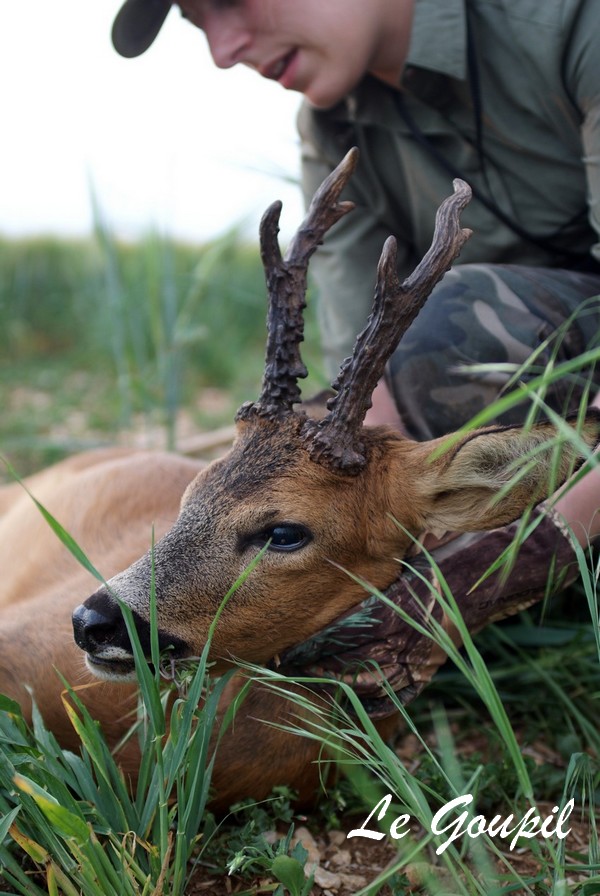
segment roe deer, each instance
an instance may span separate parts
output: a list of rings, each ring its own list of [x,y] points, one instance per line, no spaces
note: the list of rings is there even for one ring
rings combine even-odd
[[[99,722],[114,745],[131,725],[128,714],[135,691],[133,657],[115,593],[132,609],[142,642],[148,649],[150,577],[154,566],[160,644],[176,658],[199,655],[222,597],[262,547],[268,546],[263,558],[222,611],[212,643],[212,656],[222,670],[236,658],[261,664],[316,633],[366,597],[357,577],[385,590],[399,575],[399,561],[423,532],[488,530],[516,519],[528,505],[545,497],[551,481],[552,451],[546,451],[515,487],[505,492],[517,460],[556,435],[553,427],[543,423],[524,431],[516,427],[491,427],[459,436],[445,452],[439,450],[444,440],[416,444],[387,427],[363,427],[372,392],[392,351],[470,234],[459,226],[459,214],[469,200],[470,189],[460,181],[439,210],[432,247],[410,278],[398,283],[393,238],[385,244],[378,270],[373,313],[336,382],[326,416],[315,421],[302,410],[297,382],[306,372],[299,353],[308,261],[330,227],[353,207],[338,198],[357,161],[352,150],[319,190],[284,259],[277,242],[278,202],[267,211],[261,225],[261,248],[269,296],[267,359],[259,401],[241,406],[237,416],[237,437],[228,455],[207,465],[174,455],[105,450],[72,458],[28,480],[28,488],[75,538],[109,582],[75,608],[71,631],[71,611],[91,589],[91,577],[68,555],[17,483],[0,490],[0,690],[29,706],[29,685],[46,721],[64,745],[73,747],[75,738],[61,704],[61,685],[54,666],[75,686],[97,682],[80,693]],[[288,783],[308,799],[318,777],[309,770],[319,750],[311,741],[284,733],[257,721],[282,718],[286,704],[256,685],[240,709],[235,725],[220,746],[213,778],[220,806],[245,796],[263,797],[275,784]],[[590,413],[581,432],[589,447],[598,441],[599,420]],[[576,460],[574,447],[564,448],[558,478],[564,481]],[[129,743],[120,757],[127,772],[135,773],[135,744]],[[153,524],[158,538],[152,554],[148,550]]]

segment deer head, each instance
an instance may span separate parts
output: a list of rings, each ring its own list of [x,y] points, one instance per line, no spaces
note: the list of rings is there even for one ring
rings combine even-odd
[[[313,634],[364,598],[364,591],[345,570],[384,590],[398,576],[398,560],[406,554],[415,537],[426,531],[468,531],[492,528],[516,519],[530,502],[542,499],[548,491],[550,462],[540,462],[510,492],[495,500],[513,473],[514,461],[554,435],[553,427],[542,424],[525,431],[512,427],[495,427],[469,433],[454,441],[451,450],[440,452],[440,442],[414,443],[388,428],[367,428],[362,425],[375,387],[394,348],[471,233],[459,226],[459,214],[471,198],[468,185],[456,180],[454,193],[440,206],[431,249],[404,284],[397,279],[395,239],[386,241],[378,268],[373,311],[350,359],[342,366],[326,416],[317,422],[301,410],[298,379],[307,375],[300,355],[308,262],[327,230],[353,207],[338,199],[358,159],[354,149],[322,185],[283,259],[277,238],[280,203],[273,204],[264,215],[259,236],[269,298],[267,355],[262,390],[257,402],[244,404],[237,414],[237,437],[229,454],[205,468],[186,489],[176,524],[149,553],[97,591],[75,610],[73,618],[76,643],[86,652],[89,668],[103,678],[127,678],[133,675],[132,651],[115,594],[132,608],[143,645],[149,643],[150,583],[154,578],[161,647],[170,648],[174,657],[199,654],[222,598],[262,548],[267,548],[261,561],[227,603],[215,631],[211,654],[219,661],[234,657],[260,663]],[[574,450],[565,450],[560,462],[562,480],[572,469]],[[582,434],[590,446],[597,441],[598,422],[590,420]]]

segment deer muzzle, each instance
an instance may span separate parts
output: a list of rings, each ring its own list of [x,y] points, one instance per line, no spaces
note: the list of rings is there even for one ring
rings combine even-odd
[[[98,677],[111,680],[129,681],[135,679],[135,666],[132,645],[121,609],[117,601],[105,588],[101,588],[75,609],[72,615],[72,620],[75,643],[86,653],[86,665]],[[186,643],[172,635],[167,634],[159,629],[158,634],[159,651],[168,651],[170,657],[180,657],[190,653]],[[133,610],[133,617],[138,638],[145,656],[149,660],[151,652],[150,623]]]

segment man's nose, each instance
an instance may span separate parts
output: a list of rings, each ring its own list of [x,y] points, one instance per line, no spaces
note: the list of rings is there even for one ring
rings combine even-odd
[[[208,12],[203,23],[203,27],[214,63],[220,68],[230,68],[243,61],[251,45],[252,35],[246,24],[241,8],[235,7],[225,10],[214,9]]]

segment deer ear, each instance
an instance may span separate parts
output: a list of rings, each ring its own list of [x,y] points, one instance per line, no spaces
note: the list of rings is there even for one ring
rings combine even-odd
[[[444,438],[430,443],[429,459],[424,476],[424,483],[427,494],[426,530],[438,534],[449,531],[474,531],[490,529],[510,523],[521,515],[528,506],[538,503],[553,493],[585,459],[600,440],[600,412],[590,409],[580,427],[575,420],[567,421],[573,434],[572,438],[552,425],[543,423],[524,429],[516,426],[492,427],[472,432],[447,451],[443,451]]]

